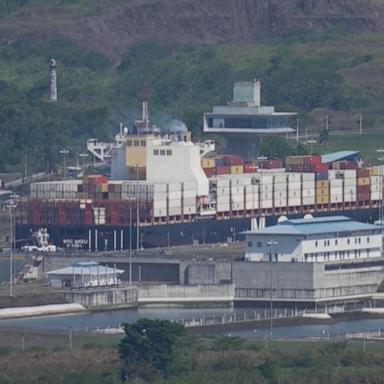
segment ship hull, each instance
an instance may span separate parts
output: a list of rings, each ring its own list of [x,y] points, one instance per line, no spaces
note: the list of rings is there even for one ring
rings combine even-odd
[[[150,248],[183,245],[190,245],[220,243],[225,243],[243,240],[242,232],[252,229],[261,224],[268,226],[276,224],[280,215],[272,215],[264,218],[233,218],[227,219],[201,218],[192,222],[140,226],[138,235],[136,227],[122,226],[90,225],[50,225],[46,226],[50,235],[51,242],[60,248],[80,249],[92,251],[115,251],[140,248]],[[316,216],[327,216],[344,215],[363,222],[374,222],[378,217],[378,210],[373,208],[359,209],[316,213]],[[26,243],[32,232],[36,231],[40,227],[17,223],[16,230],[17,245],[22,245]],[[287,218],[301,218],[303,214],[291,214]]]

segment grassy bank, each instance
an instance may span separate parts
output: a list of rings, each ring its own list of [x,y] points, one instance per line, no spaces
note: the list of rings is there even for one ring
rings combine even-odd
[[[384,342],[367,342],[365,352],[362,342],[345,343],[335,342],[289,341],[275,341],[266,348],[264,343],[255,341],[224,337],[189,337],[180,351],[178,360],[169,376],[164,378],[155,377],[148,382],[167,384],[183,383],[188,384],[207,384],[283,383],[287,384],[350,383],[378,384],[383,382]],[[0,329],[0,336],[2,343],[0,350],[0,383],[63,383],[119,383],[119,362],[117,347],[120,337],[110,336],[72,334],[72,350],[68,333],[52,333],[48,332],[32,333]],[[143,383],[134,380],[126,383]]]

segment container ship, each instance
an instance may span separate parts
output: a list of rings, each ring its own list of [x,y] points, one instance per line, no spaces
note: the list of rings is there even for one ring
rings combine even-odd
[[[101,160],[109,160],[111,164],[111,178],[101,175],[88,175],[79,180],[67,180],[31,183],[30,197],[19,201],[16,210],[16,232],[17,244],[22,246],[32,233],[42,228],[47,230],[53,243],[60,248],[80,248],[92,251],[117,251],[156,247],[238,241],[243,231],[276,224],[280,217],[297,218],[309,214],[318,216],[343,214],[364,222],[381,219],[383,190],[383,172],[380,166],[362,167],[357,160],[358,152],[342,152],[327,156],[289,156],[284,161],[273,159],[244,159],[238,155],[214,155],[215,144],[212,140],[194,144],[190,132],[178,127],[162,134],[158,127],[149,124],[147,99],[142,101],[142,117],[129,129],[121,125],[114,143],[101,143],[94,139],[88,141],[88,150]],[[233,118],[235,111],[240,114],[246,111],[245,119],[249,119],[250,104],[243,101],[231,105],[231,121],[241,121],[240,117]],[[225,130],[226,119],[221,109],[220,119]],[[271,118],[275,121],[278,115],[272,110]],[[263,109],[263,122],[268,118]]]

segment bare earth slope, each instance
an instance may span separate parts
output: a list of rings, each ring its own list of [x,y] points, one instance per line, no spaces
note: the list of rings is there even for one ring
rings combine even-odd
[[[165,43],[175,45],[212,44],[230,42],[253,42],[265,37],[282,36],[295,31],[310,30],[322,30],[334,27],[342,27],[357,31],[382,31],[384,24],[384,0],[122,0],[113,2],[100,10],[76,14],[71,11],[63,12],[51,7],[35,7],[13,17],[0,20],[0,38],[4,41],[13,42],[28,36],[34,38],[45,38],[49,36],[60,36],[74,41],[82,47],[105,55],[117,62],[131,45],[145,41]]]

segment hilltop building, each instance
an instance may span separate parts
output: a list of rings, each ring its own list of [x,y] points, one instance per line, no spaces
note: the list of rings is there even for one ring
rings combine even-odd
[[[233,89],[233,100],[229,102],[224,106],[213,106],[213,112],[204,114],[203,123],[203,130],[207,133],[214,133],[223,136],[227,139],[229,153],[230,152],[238,153],[246,157],[254,158],[259,153],[260,141],[262,137],[290,133],[296,131],[289,126],[289,122],[297,113],[283,112],[276,112],[274,106],[261,106],[261,90],[259,80],[248,81],[236,82]]]

